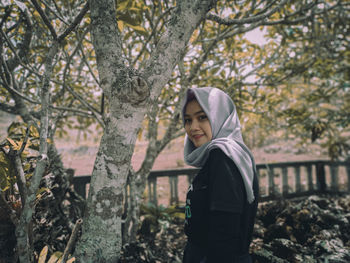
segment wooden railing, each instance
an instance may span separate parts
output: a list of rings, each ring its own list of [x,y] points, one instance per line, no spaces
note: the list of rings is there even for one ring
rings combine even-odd
[[[350,162],[341,162],[323,161],[320,160],[316,161],[289,162],[260,164],[257,165],[257,171],[259,176],[260,196],[260,201],[272,200],[278,198],[286,198],[323,193],[350,193]],[[186,176],[189,184],[200,169],[190,168],[188,169],[160,170],[152,171],[148,178],[148,201],[157,204],[157,178],[164,177],[169,177],[170,193],[170,204],[179,204],[178,183],[179,176]],[[82,196],[86,198],[88,186],[90,182],[90,176],[74,176],[73,181],[75,190]]]

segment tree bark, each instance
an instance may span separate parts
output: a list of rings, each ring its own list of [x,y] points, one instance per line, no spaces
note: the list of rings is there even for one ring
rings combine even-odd
[[[105,118],[106,127],[100,143],[92,175],[86,212],[83,223],[83,233],[75,253],[78,262],[117,262],[119,257],[122,243],[121,228],[121,218],[123,211],[123,193],[130,166],[131,159],[138,131],[141,126],[144,115],[150,105],[154,104],[163,87],[168,81],[194,30],[216,1],[179,1],[171,20],[168,29],[160,40],[145,69],[141,72],[126,67],[122,55],[122,48],[120,35],[117,26],[115,4],[114,0],[90,0],[91,18],[91,31],[97,60],[100,82],[106,96],[106,100],[109,105],[109,110]]]

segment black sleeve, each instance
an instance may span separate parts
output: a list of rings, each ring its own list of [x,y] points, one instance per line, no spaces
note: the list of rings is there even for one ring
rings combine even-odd
[[[245,194],[245,190],[242,178],[238,169],[234,162],[228,157],[225,154],[221,149],[215,149],[210,152],[208,160],[209,164],[209,169],[208,173],[209,179],[209,192],[210,200],[209,207],[210,211],[222,211],[236,213],[242,213],[243,205],[246,199]]]
[[[240,247],[239,242],[239,238],[240,218],[239,214],[235,213],[224,212],[218,211],[212,211],[209,215],[209,221],[208,244],[208,249],[206,263],[214,263],[218,262],[223,263],[230,263],[234,262],[235,256]]]

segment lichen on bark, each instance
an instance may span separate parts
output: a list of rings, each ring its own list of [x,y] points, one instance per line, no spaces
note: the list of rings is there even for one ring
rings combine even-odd
[[[130,162],[138,131],[141,126],[145,113],[160,94],[162,89],[167,83],[193,32],[197,25],[204,19],[209,7],[214,1],[205,1],[199,6],[199,10],[195,14],[192,9],[197,3],[190,0],[179,1],[167,30],[163,35],[148,61],[144,63],[145,67],[138,71],[128,68],[124,63],[122,55],[121,37],[117,26],[115,4],[115,0],[90,0],[91,20],[91,30],[94,48],[96,53],[100,82],[108,100],[109,110],[106,114],[106,127],[102,139],[92,175],[86,214],[83,225],[83,233],[75,254],[79,262],[117,262],[121,247],[121,214],[123,206],[122,196],[130,168]]]

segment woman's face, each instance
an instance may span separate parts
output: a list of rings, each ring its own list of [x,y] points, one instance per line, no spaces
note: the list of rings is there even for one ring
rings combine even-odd
[[[188,136],[195,146],[195,147],[199,147],[212,139],[212,132],[210,123],[208,118],[197,101],[198,100],[193,100],[188,102],[186,106],[184,118],[185,122],[185,129]]]

